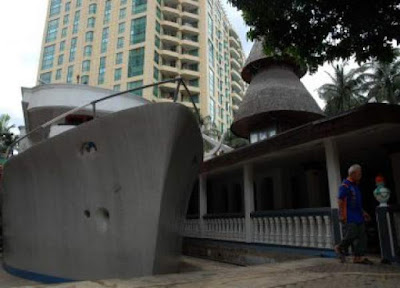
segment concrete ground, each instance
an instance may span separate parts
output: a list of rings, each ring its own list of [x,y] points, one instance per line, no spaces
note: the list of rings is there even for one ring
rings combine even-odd
[[[46,287],[67,288],[146,288],[177,287],[181,288],[192,287],[235,287],[239,288],[262,287],[335,287],[400,287],[400,266],[394,265],[384,265],[379,263],[379,259],[371,259],[376,263],[372,265],[364,265],[348,263],[344,264],[339,263],[337,259],[319,258],[314,258],[254,266],[242,267],[206,260],[188,257],[183,257],[182,273],[144,277],[126,280],[117,279],[109,280],[79,282],[54,285],[46,285]],[[2,272],[0,276],[0,288],[23,286],[25,287],[44,286],[33,282],[21,280]]]

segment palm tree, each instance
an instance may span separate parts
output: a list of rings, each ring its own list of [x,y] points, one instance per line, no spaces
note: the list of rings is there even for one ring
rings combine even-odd
[[[11,131],[11,129],[15,127],[15,125],[10,125],[9,122],[11,118],[8,114],[4,114],[0,115],[0,153],[2,153],[6,152],[7,148],[15,141],[16,137]]]
[[[371,71],[368,73],[364,73],[365,78],[365,82],[364,84],[366,89],[369,89],[368,99],[375,98],[378,102],[382,102],[386,101],[392,104],[398,104],[400,100],[400,49],[396,49],[395,54],[397,57],[394,61],[390,63],[380,62],[374,62],[363,65]]]
[[[364,75],[363,72],[368,68],[364,67],[353,69],[346,73],[345,70],[347,63],[346,62],[342,64],[332,65],[334,69],[334,75],[328,74],[332,81],[330,84],[325,84],[318,89],[318,93],[320,98],[326,101],[325,112],[328,116],[332,116],[348,110],[365,103],[366,99],[364,95],[366,87],[363,84]]]

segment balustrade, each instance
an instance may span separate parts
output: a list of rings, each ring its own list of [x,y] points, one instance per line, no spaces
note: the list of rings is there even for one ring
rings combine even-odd
[[[315,209],[304,209],[260,212],[252,213],[252,233],[251,241],[254,243],[271,244],[298,247],[322,248],[332,249],[333,247],[331,212],[330,208],[319,208]],[[243,215],[236,215],[226,214],[224,215],[206,215],[203,220],[203,230],[200,226],[200,219],[187,219],[184,224],[183,235],[188,237],[205,238],[221,240],[245,242],[246,236],[245,221]]]

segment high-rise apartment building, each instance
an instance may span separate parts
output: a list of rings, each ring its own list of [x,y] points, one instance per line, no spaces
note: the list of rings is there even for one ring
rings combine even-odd
[[[146,84],[177,77],[183,77],[200,108],[202,115],[211,117],[221,131],[225,130],[231,124],[234,112],[244,93],[245,85],[240,76],[240,72],[244,61],[244,55],[239,38],[231,26],[219,0],[49,0],[47,19],[44,34],[38,76],[42,83],[77,83],[123,91]],[[172,101],[176,85],[171,83],[162,85],[158,88],[144,90],[138,94],[149,100],[160,101]],[[182,101],[189,106],[189,98],[185,91],[181,90]]]

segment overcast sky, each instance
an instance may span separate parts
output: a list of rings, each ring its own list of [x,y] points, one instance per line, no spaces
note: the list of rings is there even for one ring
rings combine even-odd
[[[15,0],[11,1],[3,1],[0,11],[0,34],[2,38],[0,49],[0,82],[1,86],[0,99],[0,114],[7,113],[12,117],[12,123],[19,125],[23,125],[23,118],[21,106],[21,87],[31,87],[35,85],[36,78],[40,55],[41,44],[48,0]],[[246,36],[247,29],[241,17],[241,14],[234,8],[227,4],[226,0],[221,0],[225,7],[230,21],[240,36],[246,53],[248,54],[251,48],[252,44],[247,41]],[[303,77],[302,81],[310,92],[322,107],[323,103],[317,96],[316,89],[330,80],[324,72],[329,69],[329,65],[325,65],[317,73],[312,76],[308,76]]]

